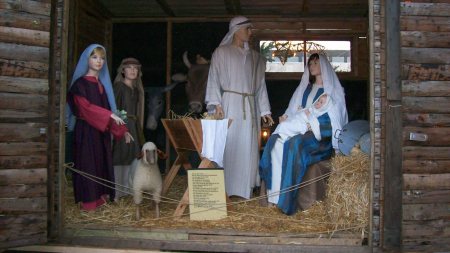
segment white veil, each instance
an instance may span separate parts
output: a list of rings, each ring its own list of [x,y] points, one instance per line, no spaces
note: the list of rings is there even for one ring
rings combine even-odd
[[[344,90],[333,68],[325,56],[319,54],[321,74],[323,80],[324,92],[330,96],[331,96],[332,105],[330,106],[328,114],[330,118],[332,126],[332,143],[334,148],[338,150],[338,139],[334,137],[336,130],[341,129],[348,121]],[[309,78],[310,74],[308,66],[306,64],[305,70],[300,82],[289,103],[289,105],[285,113],[289,117],[293,117],[297,110],[302,104],[303,94],[309,83]]]

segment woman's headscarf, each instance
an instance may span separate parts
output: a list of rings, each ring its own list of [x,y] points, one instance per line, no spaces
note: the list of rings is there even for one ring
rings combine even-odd
[[[120,83],[120,85],[123,85],[124,81],[124,75],[123,73],[125,66],[130,65],[134,65],[138,66],[138,74],[137,78],[134,82],[134,84],[138,91],[139,96],[138,94],[139,99],[137,107],[137,114],[141,127],[143,127],[144,111],[144,103],[145,95],[143,86],[142,81],[142,74],[141,65],[140,63],[137,59],[129,57],[131,58],[127,58],[123,59],[120,65],[117,69],[117,74],[114,80],[114,85],[116,85],[116,83]]]
[[[325,93],[331,96],[332,105],[330,107],[328,114],[331,120],[333,135],[332,141],[334,149],[338,149],[338,139],[333,137],[337,130],[341,129],[348,121],[344,90],[334,70],[326,56],[319,54],[321,73]],[[291,98],[289,105],[285,113],[288,117],[292,117],[296,112],[298,108],[302,105],[303,94],[309,83],[310,70],[307,64],[299,85]]]
[[[69,90],[75,82],[77,80],[81,77],[87,74],[89,67],[89,58],[92,52],[96,48],[102,48],[106,53],[106,49],[102,46],[98,44],[91,44],[84,50],[80,57],[76,67],[72,78],[71,83],[68,89]],[[106,57],[103,66],[99,73],[98,79],[104,87],[105,92],[106,92],[109,104],[112,112],[115,113],[117,109],[114,95],[110,77]],[[75,124],[76,119],[67,103],[66,106],[66,122],[68,126],[68,131],[73,131]]]
[[[242,16],[237,16],[232,19],[229,24],[229,30],[228,32],[223,39],[220,44],[220,46],[225,45],[229,45],[232,43],[234,34],[240,29],[244,27],[248,27],[252,25],[251,21],[247,18]],[[248,42],[244,42],[244,49],[248,50],[249,48]]]

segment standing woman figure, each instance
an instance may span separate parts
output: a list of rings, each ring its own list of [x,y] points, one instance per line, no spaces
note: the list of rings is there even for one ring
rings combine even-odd
[[[113,113],[116,109],[113,91],[106,61],[106,52],[103,46],[96,44],[92,44],[84,50],[76,67],[67,96],[68,109],[67,114],[69,131],[74,131],[74,145],[73,152],[75,173],[73,173],[73,184],[76,203],[81,203],[81,210],[94,210],[105,203],[109,199],[114,199],[114,174],[112,162],[111,134],[117,139],[125,137],[126,142],[131,142],[132,138],[122,119]]]
[[[113,159],[116,187],[115,201],[129,192],[128,175],[130,170],[130,166],[132,162],[140,152],[145,140],[143,134],[144,102],[144,91],[142,81],[141,63],[134,58],[124,58],[117,70],[117,74],[113,85],[116,102],[118,110],[122,110],[126,111],[127,119],[126,125],[131,135],[136,141],[131,143],[127,143],[122,139],[114,141],[113,148]]]

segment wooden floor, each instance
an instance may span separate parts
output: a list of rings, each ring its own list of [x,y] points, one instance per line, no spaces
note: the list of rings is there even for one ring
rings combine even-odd
[[[47,252],[70,253],[84,253],[88,252],[91,253],[145,253],[162,252],[158,250],[140,250],[124,249],[102,248],[87,247],[75,246],[71,246],[49,245],[34,245],[32,246],[28,246],[13,248],[5,251],[5,253],[28,252],[26,253],[37,252]],[[169,251],[164,251],[167,252]],[[173,252],[175,251],[170,251]]]

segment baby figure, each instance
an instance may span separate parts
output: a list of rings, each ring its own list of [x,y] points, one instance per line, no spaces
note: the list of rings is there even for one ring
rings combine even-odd
[[[320,124],[318,120],[318,117],[328,112],[329,109],[332,102],[331,97],[324,93],[308,108],[299,108],[298,112],[292,117],[289,117],[278,125],[273,134],[279,134],[282,139],[288,139],[298,134],[304,134],[308,131],[311,130],[318,141],[322,140],[321,139],[320,128]]]

